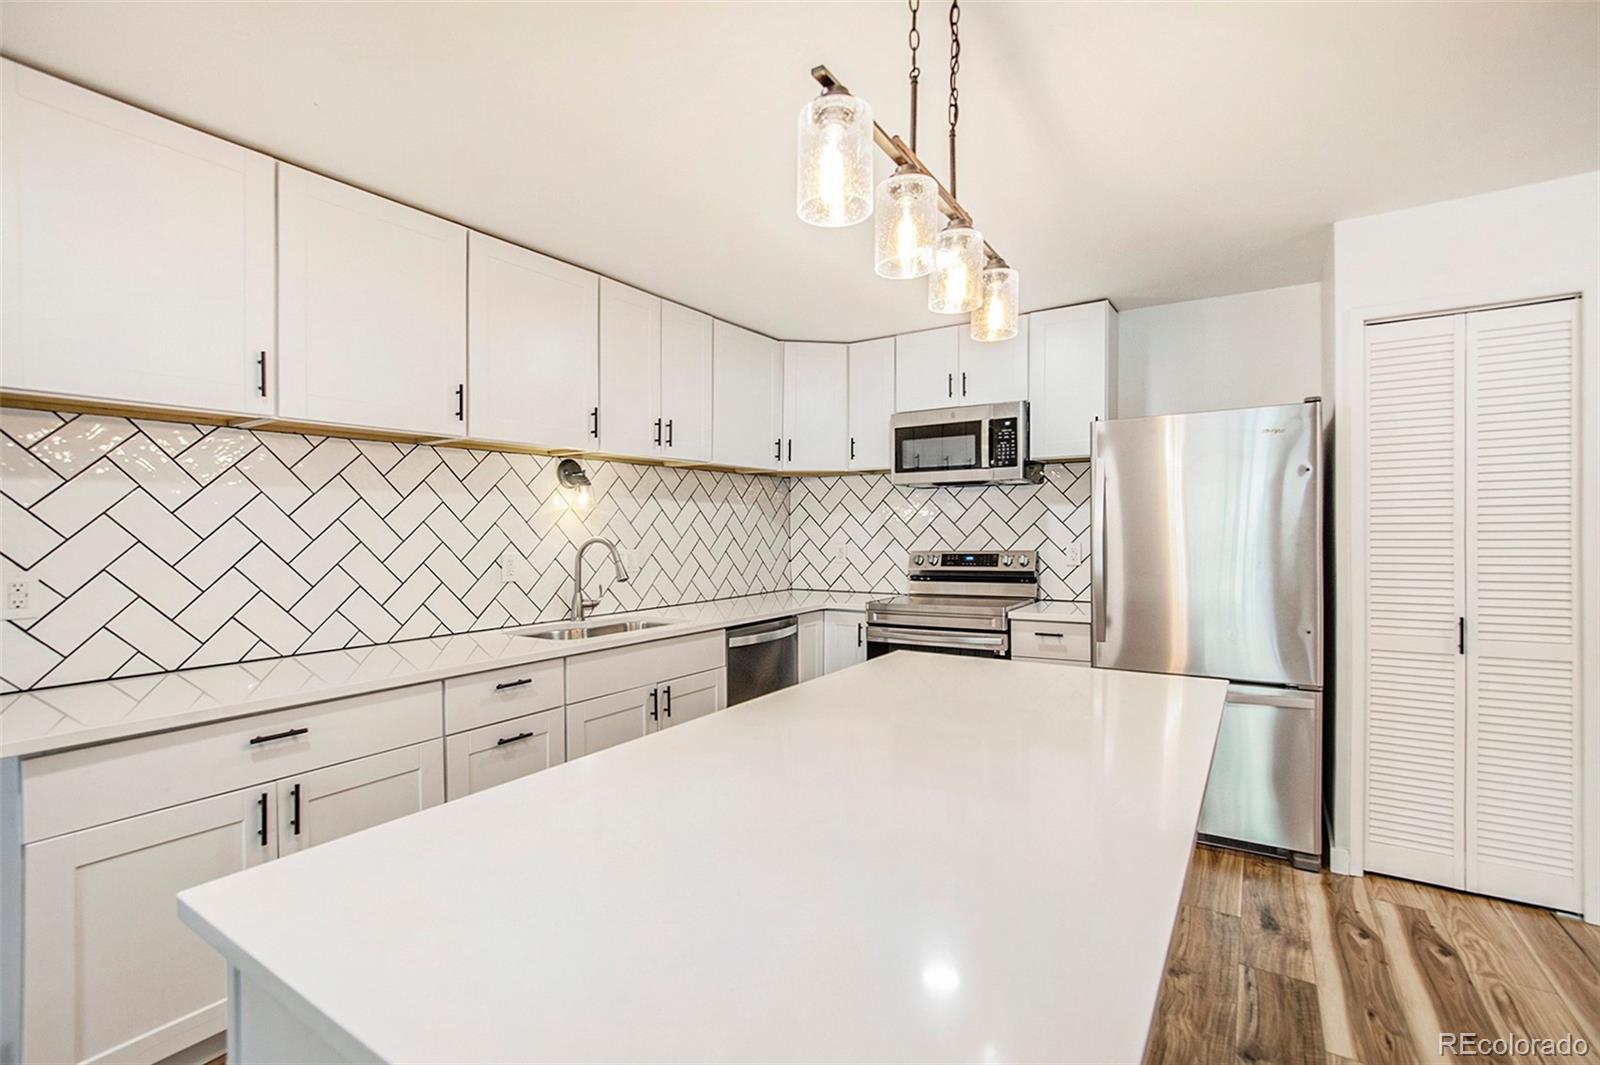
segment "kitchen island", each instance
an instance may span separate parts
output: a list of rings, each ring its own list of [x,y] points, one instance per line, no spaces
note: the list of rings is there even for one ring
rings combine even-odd
[[[900,652],[181,893],[179,913],[229,964],[229,1061],[235,1065],[281,1061],[1138,1060],[1151,1022],[1227,688],[1220,681]]]

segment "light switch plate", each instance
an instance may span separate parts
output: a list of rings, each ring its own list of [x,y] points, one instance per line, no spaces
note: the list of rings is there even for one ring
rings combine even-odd
[[[8,577],[5,581],[4,593],[3,616],[5,620],[28,620],[38,616],[39,591],[37,582],[34,578],[24,577]]]
[[[1067,558],[1069,563],[1073,565],[1081,564],[1084,560],[1084,553],[1082,545],[1078,541],[1074,541],[1067,546]]]

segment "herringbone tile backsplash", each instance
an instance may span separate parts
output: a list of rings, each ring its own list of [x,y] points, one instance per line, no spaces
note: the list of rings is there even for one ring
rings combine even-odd
[[[18,409],[0,409],[0,570],[6,580],[33,577],[34,618],[0,623],[0,692],[560,619],[566,612],[572,545],[593,534],[611,537],[631,556],[632,580],[616,584],[603,552],[595,551],[587,590],[601,596],[600,612],[667,606],[794,587],[887,592],[902,587],[906,552],[915,547],[1028,547],[1040,551],[1042,594],[1059,599],[1087,598],[1088,569],[1069,560],[1087,537],[1087,478],[1082,465],[1052,465],[1045,485],[926,491],[894,488],[883,475],[793,479],[583,460],[593,483],[585,499],[556,482],[554,458]],[[503,584],[500,567],[514,554],[517,580]]]

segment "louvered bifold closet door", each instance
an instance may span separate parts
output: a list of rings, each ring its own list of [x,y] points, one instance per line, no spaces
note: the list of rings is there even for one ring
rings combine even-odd
[[[1464,664],[1458,649],[1458,620],[1465,612],[1462,389],[1464,322],[1460,315],[1368,326],[1366,330],[1367,446],[1367,712],[1366,867],[1371,870],[1456,887],[1463,886]]]
[[[1466,831],[1467,887],[1474,891],[1573,911],[1580,909],[1578,680],[1577,307],[1576,299],[1473,313],[1467,316],[1467,718]]]

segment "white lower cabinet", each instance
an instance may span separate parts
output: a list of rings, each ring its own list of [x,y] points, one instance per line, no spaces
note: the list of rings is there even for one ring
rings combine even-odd
[[[270,817],[274,787],[268,784],[195,801],[28,845],[24,850],[26,906],[24,967],[26,1062],[156,1061],[222,1031],[225,1025],[225,967],[214,951],[178,921],[174,899],[178,892],[268,860],[276,852]]]
[[[719,668],[629,689],[571,704],[567,708],[567,753],[570,760],[721,710],[727,703],[725,669]]]
[[[1090,626],[1086,623],[1013,620],[1010,627],[1012,658],[1019,659],[1060,662],[1088,665],[1091,659]]]
[[[865,625],[865,613],[829,611],[825,613],[823,662],[824,672],[831,672],[866,660]]]
[[[725,708],[727,703],[726,674],[725,669],[716,669],[668,681],[661,686],[659,728],[667,728],[700,718]]]
[[[444,800],[444,771],[441,740],[436,739],[418,745],[385,752],[280,781],[276,783],[279,811],[277,831],[279,854],[293,853],[436,805]]]
[[[447,737],[445,742],[446,780],[446,798],[451,801],[562,763],[566,756],[566,716],[563,709],[555,708]]]
[[[797,669],[798,682],[803,683],[826,673],[824,662],[824,647],[826,626],[824,612],[819,611],[799,616],[798,624]]]

